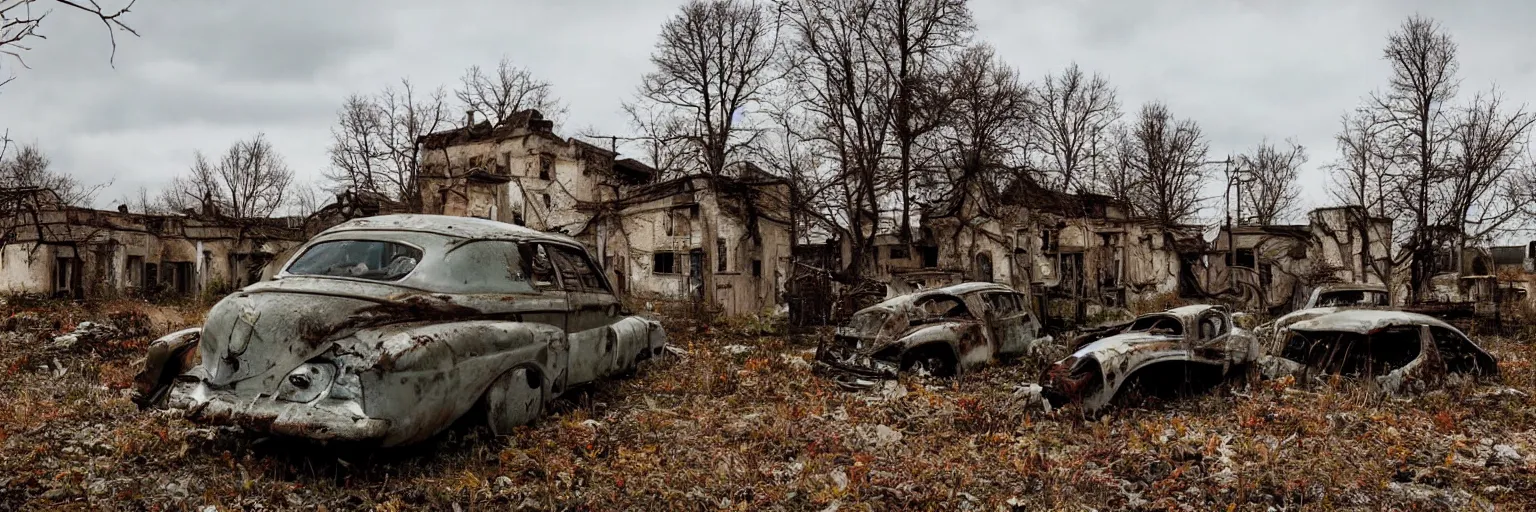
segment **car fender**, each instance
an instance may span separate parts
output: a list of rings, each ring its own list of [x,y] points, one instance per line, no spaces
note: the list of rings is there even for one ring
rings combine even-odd
[[[195,366],[200,359],[200,354],[196,346],[201,340],[201,328],[189,328],[166,335],[150,343],[139,373],[134,377],[134,401],[142,407],[152,405],[176,377]]]
[[[505,321],[477,320],[403,326],[358,332],[359,340],[373,338],[378,357],[369,365],[365,359],[353,361],[367,364],[358,375],[363,395],[363,408],[370,417],[390,419],[392,427],[385,443],[390,445],[418,441],[446,427],[473,407],[496,379],[509,370],[524,366],[538,373],[546,402],[562,387],[558,380],[565,372],[569,357],[566,335],[562,330],[546,324]]]
[[[968,344],[966,340],[977,338],[973,335],[978,324],[966,322],[943,322],[917,328],[905,333],[888,347],[882,349],[877,358],[889,353],[898,362],[901,355],[919,348],[938,345],[944,347],[953,356],[958,368],[986,362],[992,357],[992,349],[982,340]],[[895,351],[890,347],[898,347]]]

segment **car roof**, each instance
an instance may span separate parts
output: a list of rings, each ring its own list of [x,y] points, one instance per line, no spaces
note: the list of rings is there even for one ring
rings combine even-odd
[[[1186,317],[1195,316],[1210,310],[1219,308],[1220,306],[1204,304],[1192,305],[1184,306],[1168,310],[1163,313],[1170,314],[1182,317]]]
[[[556,241],[575,244],[575,240],[565,235],[543,232],[521,226],[480,218],[422,214],[395,214],[361,218],[347,221],[325,230],[321,235],[350,232],[369,231],[401,231],[422,232],[467,239],[520,240],[535,240]]]
[[[1001,291],[1016,292],[1013,289],[1001,284],[989,282],[967,282],[930,290],[928,292],[946,293],[961,296],[982,291]]]
[[[1341,291],[1375,291],[1384,293],[1388,291],[1384,285],[1371,283],[1329,283],[1318,286],[1317,290],[1319,293]]]
[[[1388,327],[1416,325],[1426,325],[1456,330],[1454,327],[1439,319],[1423,314],[1392,310],[1350,309],[1327,314],[1292,324],[1289,329],[1295,331],[1326,332],[1351,332],[1361,334],[1366,334]]]

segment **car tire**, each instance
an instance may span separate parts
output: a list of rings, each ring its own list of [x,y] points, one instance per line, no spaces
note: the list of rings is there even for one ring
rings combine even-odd
[[[544,393],[542,380],[536,372],[525,367],[521,367],[504,372],[487,390],[485,396],[487,422],[495,435],[508,435],[518,426],[530,424],[540,417],[544,404]]]

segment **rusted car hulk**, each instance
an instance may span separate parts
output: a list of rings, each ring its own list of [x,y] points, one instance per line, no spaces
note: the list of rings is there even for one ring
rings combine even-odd
[[[224,298],[208,312],[204,327],[177,332],[153,343],[138,385],[141,403],[185,409],[193,420],[319,440],[365,441],[390,446],[425,440],[471,410],[483,410],[494,433],[536,420],[549,400],[573,386],[635,368],[636,362],[662,354],[666,337],[659,323],[628,314],[581,245],[570,238],[480,219],[422,215],[393,215],[354,220],[327,230],[305,244],[273,280],[255,284]]]
[[[1031,312],[1025,295],[1002,284],[976,282],[961,284],[898,296],[856,312],[846,326],[839,327],[830,343],[825,341],[818,347],[817,359],[822,369],[875,378],[894,378],[900,371],[916,370],[940,377],[948,377],[989,362],[995,357],[1027,354],[1049,342],[1049,338],[1038,338],[1040,325]]]
[[[1256,336],[1264,343],[1268,343],[1292,324],[1324,315],[1351,309],[1380,309],[1390,307],[1388,290],[1384,285],[1363,283],[1327,283],[1315,288],[1308,301],[1302,308],[1282,316],[1255,329]]]
[[[1161,388],[1185,386],[1192,377],[1219,377],[1228,374],[1232,368],[1248,364],[1258,355],[1258,346],[1252,334],[1233,325],[1232,317],[1224,306],[1196,305],[1145,315],[1095,339],[1084,339],[1072,354],[1050,366],[1042,378],[1043,392],[1054,407],[1076,402],[1085,413],[1094,414],[1106,408],[1129,382],[1136,381]]]
[[[1258,366],[1266,377],[1278,377],[1290,374],[1303,376],[1323,374],[1372,379],[1381,390],[1390,393],[1415,392],[1440,386],[1448,375],[1464,375],[1476,378],[1497,377],[1497,360],[1477,345],[1458,329],[1438,319],[1423,314],[1386,310],[1356,309],[1331,312],[1289,324],[1268,343]]]

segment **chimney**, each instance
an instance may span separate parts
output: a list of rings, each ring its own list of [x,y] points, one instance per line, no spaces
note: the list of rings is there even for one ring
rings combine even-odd
[[[470,109],[466,111],[466,128],[472,129],[475,124],[475,110]]]
[[[119,204],[117,208],[118,212],[123,213],[128,213],[129,209],[127,204]]]

